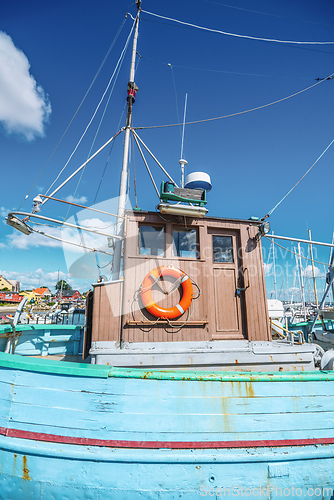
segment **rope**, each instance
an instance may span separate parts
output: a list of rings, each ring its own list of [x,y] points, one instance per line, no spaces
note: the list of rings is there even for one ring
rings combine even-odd
[[[106,54],[90,85],[78,107],[68,125],[59,141],[51,155],[44,166],[41,171],[28,193],[25,197],[18,209],[19,211],[22,206],[24,202],[29,196],[31,192],[36,184],[55,153],[62,141],[80,109],[97,78],[105,63],[112,49],[115,44],[122,29],[126,21],[126,17],[125,17]]]
[[[169,325],[169,327],[180,330],[184,327],[191,318],[193,310],[193,302],[190,309],[188,309],[188,315],[186,319],[183,324],[179,325],[173,325],[167,317],[166,319]],[[170,333],[172,332],[168,332],[166,333]],[[176,333],[178,332],[174,332],[172,333]]]
[[[169,265],[165,265],[167,266],[164,266],[160,274],[159,275],[152,284],[147,287],[143,288],[141,285],[140,290],[147,290],[153,287],[159,280],[163,273],[165,269],[172,267],[174,266]]]
[[[181,330],[185,326],[192,316],[194,305],[192,301],[191,307],[188,311],[187,317],[183,324],[179,325],[173,325],[168,318],[165,318],[170,328]],[[141,290],[145,290],[150,288],[158,282],[164,270],[169,267],[174,267],[170,265],[164,267],[163,270],[154,282],[149,287],[143,288],[141,286],[140,290],[137,290],[137,295],[136,299],[138,302],[138,297]],[[175,291],[176,287],[176,283],[179,286],[184,276],[190,277],[183,272],[183,275],[174,282],[170,290],[166,291],[167,295]],[[201,294],[200,288],[195,281],[191,278],[189,278],[193,284],[197,287],[198,291],[198,295],[195,297],[193,297],[193,300],[198,299]],[[153,322],[147,319],[144,315],[141,307],[140,310],[145,318],[152,326],[158,323],[162,318],[158,318],[157,320]],[[171,333],[170,331],[166,333]],[[175,333],[177,332],[172,332]]]
[[[113,261],[113,259],[107,264],[103,266],[100,266],[98,263],[96,256],[96,250],[94,250],[93,253],[96,265],[99,269],[102,269],[108,267]]]
[[[124,52],[125,52],[128,46],[132,32],[134,28],[134,22],[125,44],[120,57],[117,63],[114,71],[102,96],[102,97],[95,110],[92,117],[78,142],[70,156],[64,166],[61,170],[56,178],[50,186],[46,192],[46,194],[49,192],[69,163],[84,137],[88,130],[92,122],[95,117],[98,110],[107,92],[115,74],[124,56]]]
[[[288,96],[266,104],[253,108],[239,112],[234,113],[213,118],[206,119],[188,122],[185,123],[185,125],[195,124],[207,122],[214,121],[227,118],[236,116],[259,110],[284,101],[296,96],[314,87],[320,83],[328,79],[324,79],[319,81],[316,83],[308,87]],[[163,128],[169,127],[182,126],[182,123],[177,123],[175,124],[160,125],[141,127],[135,127],[135,130]],[[328,75],[333,77],[334,74]]]
[[[326,148],[312,165],[306,172],[299,180],[288,192],[268,213],[267,215],[270,216],[274,211],[285,199],[295,188],[304,178],[311,170],[315,165],[327,151],[334,142],[334,138],[329,145]]]
[[[281,43],[303,45],[333,45],[334,41],[301,41],[291,41],[275,39],[270,39],[246,35],[242,35],[223,31],[204,27],[190,23],[184,22],[179,20],[156,14],[143,10],[142,12],[152,16],[156,17],[194,28],[225,35],[240,38],[250,39],[255,40],[269,42]]]
[[[135,317],[133,307],[133,306],[136,301],[139,305],[139,300],[138,300],[140,292],[140,290],[137,290],[135,294],[134,298],[131,304],[131,309],[132,317],[135,321]],[[153,326],[159,322],[161,318],[157,318],[157,320],[156,321],[152,321],[147,318],[143,313],[143,311],[141,307],[137,308],[139,309],[142,315],[145,319],[147,321]],[[143,330],[145,327],[140,326],[139,328]]]
[[[193,295],[192,299],[195,300],[199,298],[201,294],[202,293],[200,288],[198,284],[191,278],[190,279],[193,285],[195,285],[198,291],[198,294],[195,298]]]

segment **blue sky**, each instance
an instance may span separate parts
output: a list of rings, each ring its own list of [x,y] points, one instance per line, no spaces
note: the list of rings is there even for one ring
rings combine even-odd
[[[30,211],[32,198],[39,193],[44,194],[66,163],[91,118],[113,72],[133,23],[129,16],[92,88],[61,143],[52,155],[91,83],[122,23],[127,10],[134,16],[136,7],[125,1],[44,2],[33,0],[29,3],[15,0],[2,6],[0,25],[0,120],[1,216],[18,207],[32,190],[21,210]],[[237,113],[273,102],[301,91],[334,72],[334,45],[302,45],[253,40],[204,31],[158,18],[142,12],[138,45],[139,61],[135,79],[139,89],[134,107],[134,126],[147,126],[177,123],[182,120],[185,95],[188,94],[187,121],[202,120]],[[333,115],[334,80],[328,80],[291,98],[259,110],[219,120],[185,126],[184,156],[188,162],[187,171],[207,171],[210,175],[214,187],[208,196],[209,215],[235,218],[262,217],[275,206],[315,161],[334,138]],[[261,38],[291,41],[334,41],[334,6],[331,0],[232,1],[227,3],[206,0],[158,2],[143,0],[142,8],[146,11],[211,29]],[[303,180],[269,218],[275,234],[306,238],[311,228],[313,240],[331,242],[333,230],[332,195],[334,144]],[[57,242],[34,235],[25,237],[1,222],[0,239],[0,274],[20,280],[24,287],[54,284],[59,274],[82,291],[88,289],[92,279],[77,279],[68,275],[69,259]],[[113,203],[107,200],[117,197],[122,155],[122,137],[116,141],[105,169],[110,149],[106,149],[85,171],[78,186],[78,179],[71,182],[59,195],[64,199],[76,199],[89,206],[99,203],[111,210]],[[130,51],[128,49],[109,103],[99,135],[94,139],[105,105],[105,99],[88,131],[59,181],[63,180],[87,158],[90,150],[95,151],[124,124],[124,108],[129,71]],[[178,181],[181,143],[181,127],[142,130],[138,133],[170,174]],[[138,205],[145,210],[155,209],[157,198],[139,155],[135,152],[138,198]],[[60,219],[66,215],[68,208],[49,202],[42,213]],[[315,252],[318,262],[328,262],[329,249]],[[277,264],[294,263],[294,256],[279,254]],[[130,181],[130,198],[134,205],[133,168],[131,164]],[[150,164],[157,183],[164,179],[156,167]],[[292,274],[288,283],[279,281],[278,288],[293,287]],[[268,255],[269,244],[264,242],[264,261],[270,266]],[[319,279],[325,270],[322,264],[317,264]],[[272,279],[268,276],[268,287],[272,288]],[[78,219],[87,219],[85,212]]]

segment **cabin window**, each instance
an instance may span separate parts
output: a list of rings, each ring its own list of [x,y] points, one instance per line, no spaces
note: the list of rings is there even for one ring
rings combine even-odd
[[[196,229],[180,229],[178,230],[173,230],[173,252],[174,256],[193,258],[198,258],[198,248],[197,233]]]
[[[231,236],[227,236],[213,235],[213,261],[217,263],[234,263],[233,250],[233,244]]]
[[[139,226],[139,255],[147,255],[164,256],[165,240],[165,232],[164,227],[160,226]]]

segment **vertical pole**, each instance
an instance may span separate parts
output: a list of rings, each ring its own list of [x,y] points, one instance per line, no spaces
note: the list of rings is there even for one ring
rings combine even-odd
[[[333,256],[334,250],[332,246],[331,251],[329,262],[332,263],[333,261]],[[332,303],[334,303],[334,283],[332,283],[332,288],[331,286],[332,294]],[[334,242],[334,233],[333,231],[332,238],[332,245]]]
[[[275,257],[275,249],[274,242],[272,239],[272,244],[273,262],[273,266],[274,284],[274,296],[276,300],[277,298],[277,291],[276,274]],[[272,232],[272,236],[274,234],[273,230]]]
[[[314,292],[316,304],[317,310],[318,308],[318,300],[316,284],[315,271],[314,265],[313,254],[312,244],[310,242],[310,251],[312,266],[312,272],[313,278]],[[308,230],[309,234],[309,239],[311,242],[311,231],[310,229]]]
[[[330,289],[333,285],[334,279],[334,271],[333,267],[334,259],[334,252],[332,252],[328,269],[327,277],[326,278],[325,289],[323,297],[318,308],[317,313],[314,318],[313,321],[310,331],[312,333],[319,314],[325,303],[327,296],[329,293]],[[324,322],[323,325],[324,327]]]
[[[141,0],[136,0],[137,6],[137,11],[135,29],[133,43],[129,80],[128,84],[127,109],[127,114],[125,131],[124,142],[123,159],[121,177],[119,194],[116,230],[116,235],[123,236],[124,218],[126,199],[128,172],[128,162],[131,126],[132,114],[132,106],[135,100],[135,96],[138,89],[134,81],[136,53],[138,36],[139,18],[141,7]],[[113,279],[120,279],[122,251],[122,240],[116,240],[114,253],[113,266]]]
[[[179,162],[181,166],[181,188],[184,188],[184,179],[185,165],[187,165],[186,159],[185,161],[183,158],[183,149],[184,143],[185,123],[186,117],[187,99],[187,95],[186,93],[185,100],[184,112],[183,123],[182,135],[181,144],[181,158]]]
[[[300,281],[301,287],[302,305],[304,313],[304,321],[306,321],[306,317],[305,298],[304,284],[303,277],[303,273],[301,259],[301,253],[300,242],[298,242],[298,259],[299,265]]]

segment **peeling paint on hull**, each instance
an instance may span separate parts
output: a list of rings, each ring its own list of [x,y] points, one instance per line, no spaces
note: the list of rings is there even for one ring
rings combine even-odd
[[[100,500],[117,499],[149,499],[200,498],[204,496],[214,496],[214,490],[220,497],[219,490],[225,488],[226,496],[242,496],[241,491],[252,490],[254,495],[247,494],[243,496],[251,497],[260,496],[270,498],[271,493],[282,489],[291,491],[302,490],[302,496],[309,498],[319,498],[318,494],[313,495],[309,494],[319,488],[326,490],[321,498],[330,499],[334,480],[334,450],[305,450],[305,448],[291,449],[261,449],[223,450],[215,450],[210,453],[196,450],[191,451],[149,450],[137,452],[119,449],[92,449],[67,445],[61,448],[46,444],[41,447],[33,447],[27,457],[32,479],[28,482],[19,476],[13,477],[10,470],[13,453],[4,447],[0,438],[1,473],[0,478],[0,496],[12,500],[21,500],[27,498],[38,500],[52,499],[60,500],[64,498]],[[14,440],[13,445],[22,450],[27,444],[22,440]]]
[[[310,489],[327,488],[320,497],[329,500],[332,496],[330,488],[334,488],[334,394],[333,373],[323,372],[261,374],[223,373],[183,373],[75,366],[75,364],[26,359],[0,354],[0,498],[13,500],[80,499],[102,500],[115,499],[149,499],[200,498],[204,496],[222,496],[221,488],[230,488],[230,496],[241,496],[241,489],[254,490],[251,496],[274,498],[273,488],[300,488],[306,498],[312,498]],[[313,498],[319,498],[318,489]]]

